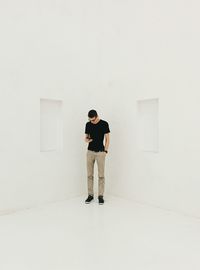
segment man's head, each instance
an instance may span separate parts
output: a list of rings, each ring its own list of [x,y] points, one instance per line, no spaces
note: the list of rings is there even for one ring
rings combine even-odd
[[[98,122],[98,115],[96,111],[94,110],[90,110],[88,113],[89,122],[90,120],[93,124],[94,123]]]

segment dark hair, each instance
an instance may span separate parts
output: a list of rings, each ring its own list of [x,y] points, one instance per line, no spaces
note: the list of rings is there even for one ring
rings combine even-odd
[[[88,117],[91,118],[99,116],[98,115],[96,111],[94,110],[90,110],[88,113]]]

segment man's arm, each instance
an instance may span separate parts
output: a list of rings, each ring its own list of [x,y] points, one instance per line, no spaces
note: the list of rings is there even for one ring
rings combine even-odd
[[[110,141],[110,138],[109,133],[106,133],[105,136],[105,150],[108,150],[109,145]]]
[[[85,142],[89,141],[88,140],[88,134],[85,134]]]
[[[85,134],[85,142],[87,142],[87,143],[92,141],[92,139],[89,139],[89,134]]]

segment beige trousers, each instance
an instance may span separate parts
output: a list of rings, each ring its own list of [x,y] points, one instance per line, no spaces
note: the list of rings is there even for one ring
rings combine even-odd
[[[93,195],[94,197],[94,189],[93,191],[94,185],[94,166],[95,160],[97,161],[98,171],[98,176],[99,180],[98,185],[98,196],[102,196],[104,195],[105,179],[104,173],[105,169],[105,162],[106,152],[96,152],[89,150],[87,150],[87,169],[88,187],[88,195]]]

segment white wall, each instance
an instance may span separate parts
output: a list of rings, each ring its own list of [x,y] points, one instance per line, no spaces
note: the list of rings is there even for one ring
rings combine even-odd
[[[198,122],[200,114],[199,70],[200,54],[199,48],[200,42],[200,20],[198,11],[200,7],[199,1],[182,1],[178,0],[168,1],[114,1],[108,0],[103,2],[101,38],[102,38],[101,83],[99,90],[104,89],[101,98],[108,117],[112,124],[111,143],[111,151],[109,159],[109,171],[107,175],[108,188],[113,194],[165,208],[200,217],[200,198],[199,194],[200,184],[199,158],[200,154],[200,128]],[[159,153],[149,153],[140,151],[136,141],[137,128],[137,118],[136,101],[147,98],[159,98]]]
[[[0,213],[31,206],[50,201],[62,199],[86,193],[86,165],[84,160],[85,156],[84,130],[89,107],[88,98],[84,91],[93,89],[97,74],[97,66],[98,50],[96,34],[96,23],[91,21],[95,17],[97,6],[95,1],[88,1],[89,10],[83,2],[78,0],[68,1],[43,1],[8,0],[0,2],[0,31],[1,35],[0,50],[0,160]],[[64,147],[62,152],[40,152],[40,98],[45,98],[63,100],[64,136]]]
[[[85,150],[86,146],[83,142],[85,124],[88,110],[92,108],[97,110],[101,118],[109,121],[111,132],[111,142],[106,164],[106,192],[143,202],[193,215],[200,216],[200,200],[199,195],[200,181],[199,162],[200,146],[198,120],[200,114],[199,73],[199,25],[200,21],[198,12],[200,5],[198,1],[181,0],[159,1],[106,0],[40,1],[10,0],[0,4],[0,29],[1,33],[0,54],[0,118],[1,122],[0,159],[1,164],[0,177],[0,209],[4,211],[15,208],[26,207],[48,201],[66,198],[86,192]],[[52,98],[64,100],[64,148],[62,153],[40,153],[39,106],[39,98]],[[136,106],[138,99],[159,98],[159,153],[143,153],[138,147],[136,138],[137,116]]]

